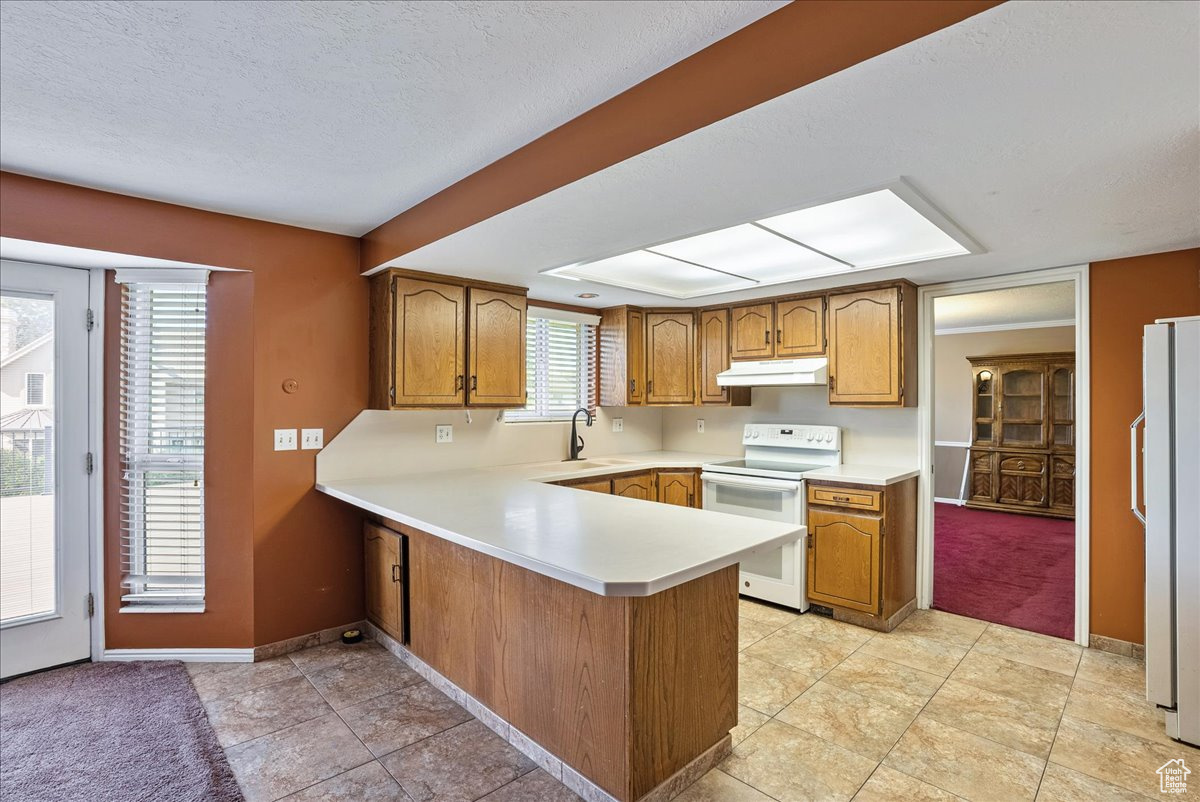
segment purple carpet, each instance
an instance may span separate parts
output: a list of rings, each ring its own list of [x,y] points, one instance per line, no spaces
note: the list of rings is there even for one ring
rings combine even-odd
[[[0,685],[0,798],[5,802],[131,802],[147,800],[166,802],[241,802],[242,794],[182,663],[172,662],[112,662],[83,664],[19,678]]]
[[[934,555],[934,608],[1061,638],[1074,639],[1074,521],[973,509],[940,503],[935,504]]]

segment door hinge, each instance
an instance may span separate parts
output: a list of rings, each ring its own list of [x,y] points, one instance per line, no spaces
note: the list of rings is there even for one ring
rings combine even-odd
[[[95,317],[94,310],[87,308],[85,316],[86,331],[90,332],[94,329],[95,323]]]
[[[94,594],[89,592],[86,597],[88,617],[94,617],[95,613],[95,603]]]
[[[94,457],[93,453],[88,451],[85,456],[85,468],[88,475],[92,474],[94,470]]]

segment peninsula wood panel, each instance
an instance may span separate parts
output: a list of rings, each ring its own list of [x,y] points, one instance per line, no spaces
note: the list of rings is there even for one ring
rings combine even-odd
[[[612,478],[612,494],[632,498],[651,501],[655,500],[655,492],[654,481],[652,472],[647,472],[631,475]]]
[[[466,291],[462,286],[395,277],[393,281],[393,324],[394,336],[393,359],[394,405],[399,406],[461,406],[463,402],[465,349]]]
[[[775,354],[773,343],[774,327],[774,303],[762,303],[731,308],[731,348],[730,355],[732,360],[749,359],[771,359]]]
[[[691,310],[667,312],[649,312],[645,313],[646,349],[646,403],[652,405],[694,404],[696,399],[695,382],[695,316]]]
[[[468,403],[478,406],[524,406],[526,402],[526,364],[525,341],[527,302],[525,295],[473,288],[468,289],[469,317],[469,333],[468,348],[470,371],[467,388]]]
[[[733,565],[651,597],[603,597],[465,548],[408,526],[397,525],[409,539],[412,652],[567,764],[623,802],[638,799],[723,738],[736,723],[737,567]]]
[[[824,355],[826,350],[825,333],[825,297],[820,297],[777,301],[775,310],[776,326],[775,356],[782,358],[814,357]]]

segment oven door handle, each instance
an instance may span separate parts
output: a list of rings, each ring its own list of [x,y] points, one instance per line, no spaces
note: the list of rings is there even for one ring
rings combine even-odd
[[[799,481],[792,481],[739,476],[711,473],[702,473],[701,480],[706,483],[719,484],[740,487],[752,487],[771,490],[798,492],[803,484]]]

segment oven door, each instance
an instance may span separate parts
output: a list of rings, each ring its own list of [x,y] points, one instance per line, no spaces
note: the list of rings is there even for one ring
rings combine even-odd
[[[704,472],[703,476],[703,509],[765,520],[803,525],[805,517],[803,482]],[[740,565],[739,593],[779,604],[803,611],[808,608],[805,584],[803,531],[796,541],[745,558]]]

